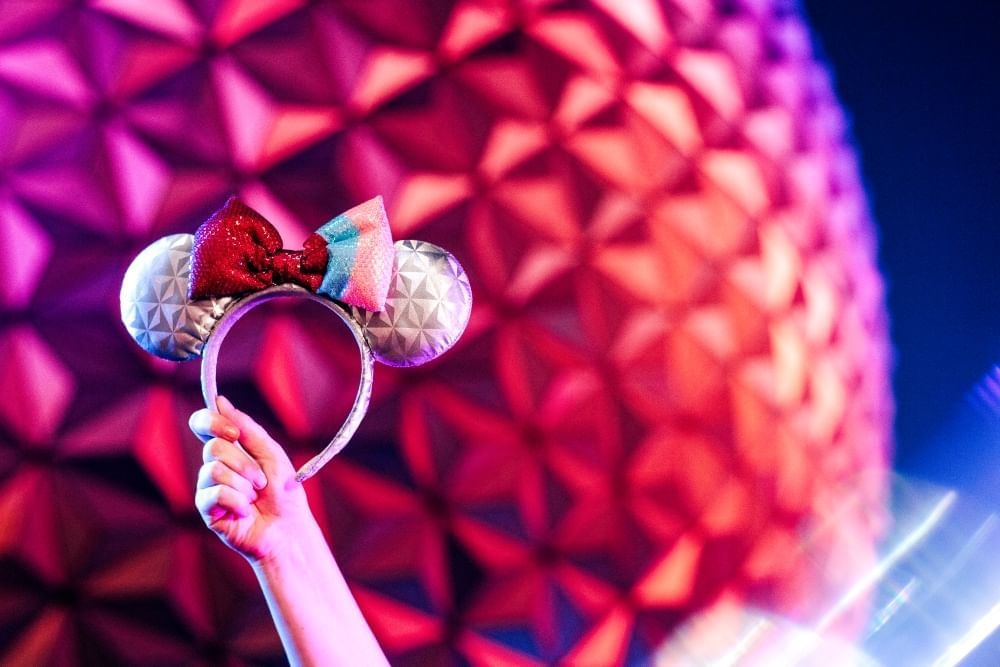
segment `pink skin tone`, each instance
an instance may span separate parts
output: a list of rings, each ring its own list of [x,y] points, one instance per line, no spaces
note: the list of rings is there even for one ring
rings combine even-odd
[[[387,661],[357,605],[310,510],[302,484],[295,481],[295,470],[283,449],[255,422],[222,397],[217,400],[218,412],[203,409],[191,414],[190,428],[204,443],[203,464],[198,477],[195,503],[205,523],[223,542],[246,558],[256,573],[291,665],[388,665]]]

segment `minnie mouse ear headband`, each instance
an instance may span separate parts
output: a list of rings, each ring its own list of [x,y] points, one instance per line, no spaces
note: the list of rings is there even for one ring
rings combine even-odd
[[[468,280],[459,262],[444,249],[426,242],[411,240],[393,242],[381,197],[376,197],[330,220],[307,238],[301,251],[285,250],[277,229],[252,208],[232,197],[193,234],[176,234],[161,238],[143,250],[126,270],[120,294],[122,320],[131,336],[143,349],[160,358],[183,362],[202,356],[201,383],[206,406],[214,410],[217,395],[216,368],[221,343],[234,324],[254,307],[273,298],[298,295],[317,301],[338,315],[353,334],[361,355],[361,380],[352,410],[332,441],[296,473],[299,481],[307,480],[347,444],[366,413],[372,389],[373,360],[396,367],[417,366],[441,355],[459,339],[469,320],[472,298]]]

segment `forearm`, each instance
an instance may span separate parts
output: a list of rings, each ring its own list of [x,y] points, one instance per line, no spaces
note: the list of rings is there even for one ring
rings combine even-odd
[[[288,657],[292,665],[387,665],[385,657],[362,615],[318,527],[312,523],[303,527],[268,558],[254,563],[253,567],[260,583]]]

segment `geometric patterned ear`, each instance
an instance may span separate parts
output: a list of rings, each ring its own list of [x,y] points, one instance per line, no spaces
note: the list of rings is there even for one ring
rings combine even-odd
[[[160,239],[146,248],[133,260],[125,274],[120,292],[121,318],[131,336],[145,350],[158,357],[174,361],[186,361],[199,357],[205,342],[218,320],[233,301],[232,297],[212,298],[194,301],[188,300],[188,290],[193,234],[174,234]]]
[[[395,258],[388,296],[382,311],[372,312],[356,307],[351,308],[352,315],[362,326],[367,340],[376,359],[384,364],[399,367],[416,366],[432,360],[453,346],[465,329],[471,314],[472,294],[468,279],[461,265],[450,253],[435,245],[423,241],[403,240],[395,243]]]

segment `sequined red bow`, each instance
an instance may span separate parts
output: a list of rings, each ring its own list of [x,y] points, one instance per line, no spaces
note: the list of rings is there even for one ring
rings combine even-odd
[[[284,250],[281,236],[275,227],[261,215],[232,196],[223,207],[197,229],[192,249],[189,295],[191,299],[238,295],[285,283],[295,283],[315,292],[322,282],[327,265],[328,254],[325,240],[316,233],[310,234],[300,251]]]

